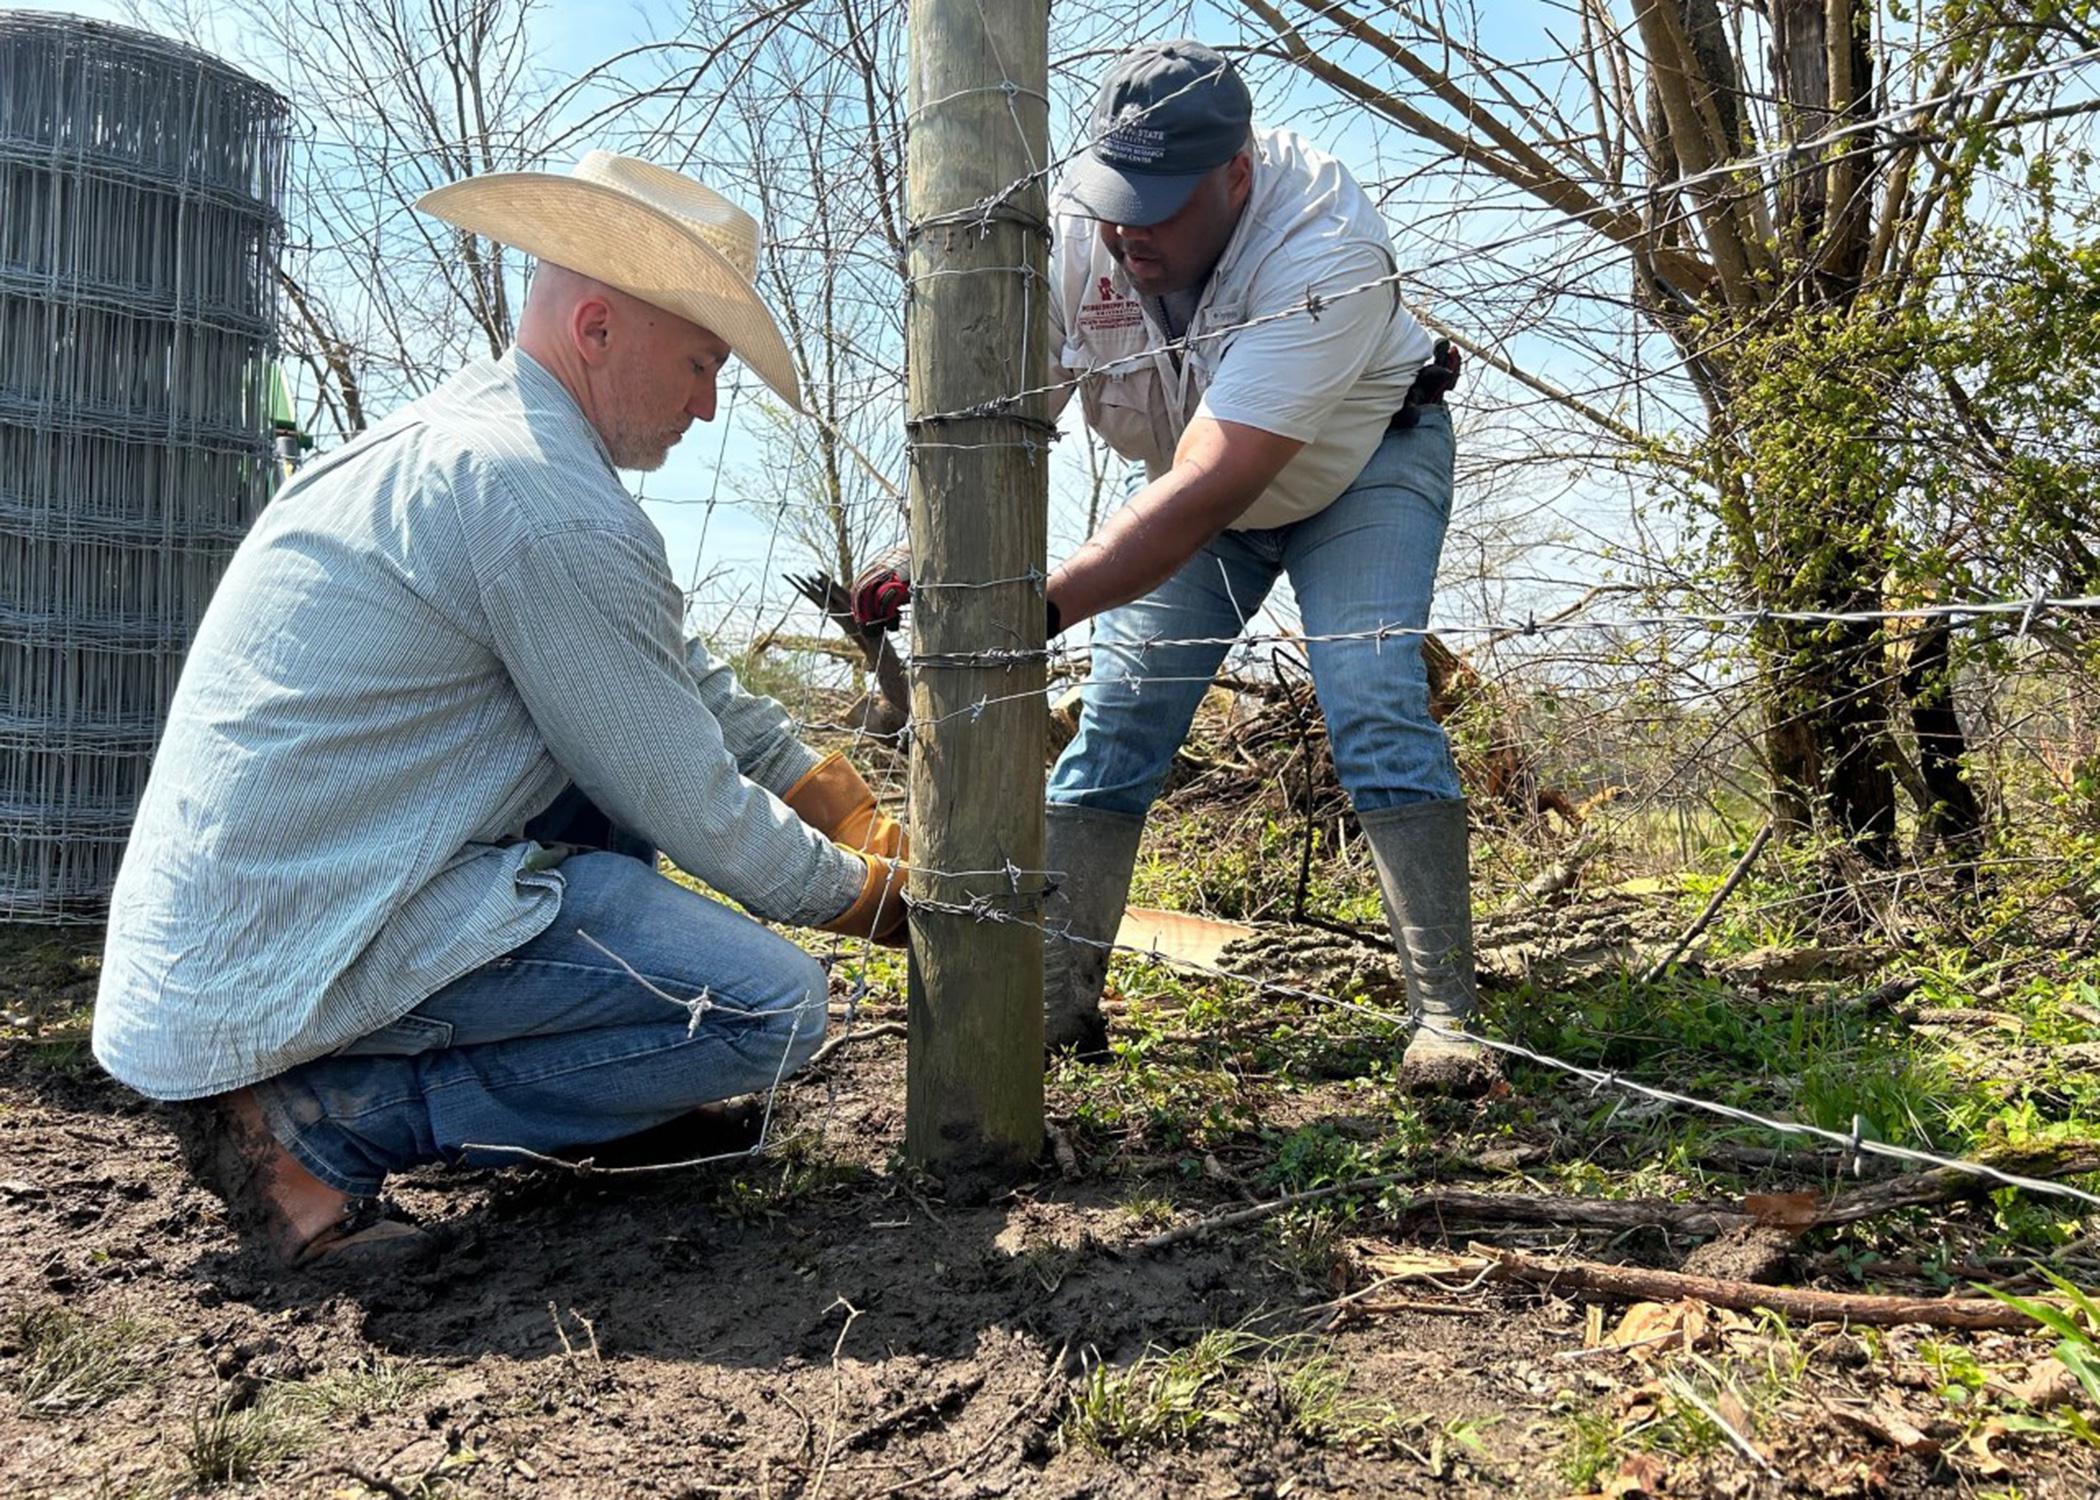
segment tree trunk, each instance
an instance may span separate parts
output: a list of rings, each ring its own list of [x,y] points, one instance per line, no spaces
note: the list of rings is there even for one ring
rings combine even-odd
[[[1794,627],[1782,624],[1765,627],[1755,639],[1763,685],[1765,723],[1764,741],[1770,803],[1770,820],[1778,832],[1789,839],[1809,833],[1815,825],[1823,774],[1822,748],[1815,730],[1816,686],[1794,667],[1801,648],[1793,641]]]
[[[1896,858],[1897,786],[1887,740],[1888,692],[1880,624],[1869,622],[1836,626],[1783,622],[1770,626],[1759,638],[1760,669],[1766,682],[1764,745],[1771,782],[1771,820],[1782,833],[1797,834],[1824,825],[1870,863],[1886,866]],[[1855,595],[1826,596],[1810,601],[1795,598],[1787,606],[1849,610],[1864,607]]]
[[[1921,837],[1941,840],[1964,883],[1974,882],[1974,861],[1984,832],[1982,803],[1962,771],[1967,739],[1953,705],[1953,671],[1950,659],[1951,624],[1943,620],[1929,622],[1914,640],[1902,682],[1918,744],[1918,761],[1928,800],[1920,809]]]
[[[1780,84],[1787,134],[1798,141],[1817,137],[1867,113],[1872,97],[1872,61],[1858,0],[1768,0],[1772,31],[1772,74]],[[1870,239],[1868,232],[1873,195],[1867,188],[1871,142],[1864,136],[1787,166],[1777,188],[1785,261],[1815,270],[1800,288],[1804,301],[1847,302],[1859,287]]]
[[[1898,854],[1896,839],[1897,789],[1887,748],[1889,708],[1892,698],[1886,676],[1882,626],[1877,621],[1838,626],[1836,648],[1828,650],[1824,709],[1818,725],[1826,761],[1829,815],[1834,829],[1861,857],[1878,866],[1892,865]]]
[[[1884,631],[1879,621],[1816,626],[1796,636],[1794,699],[1811,720],[1819,765],[1787,767],[1794,786],[1810,786],[1832,829],[1864,859],[1885,866],[1896,856],[1897,790],[1886,720],[1893,697],[1885,680]],[[1800,277],[1795,295],[1808,305],[1843,309],[1853,300],[1865,251],[1863,167],[1857,147],[1849,143],[1788,164],[1778,184],[1776,225],[1782,266],[1813,267],[1816,274]],[[1769,0],[1774,75],[1783,105],[1785,130],[1792,140],[1809,140],[1843,123],[1866,96],[1871,64],[1863,48],[1859,0]],[[1813,573],[1787,577],[1783,569],[1766,571],[1795,607],[1843,613],[1875,608],[1882,569],[1872,538],[1880,534],[1885,496],[1840,486],[1828,499],[1803,493],[1778,497],[1779,506],[1800,509],[1814,503],[1836,513],[1822,517],[1823,532],[1864,539],[1817,556]],[[1798,515],[1788,528],[1798,538],[1807,530]],[[1817,543],[1796,541],[1817,555]]]

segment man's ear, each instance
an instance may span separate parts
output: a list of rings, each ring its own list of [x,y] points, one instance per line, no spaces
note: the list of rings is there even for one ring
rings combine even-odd
[[[1253,167],[1251,150],[1243,149],[1228,161],[1226,175],[1229,201],[1236,207],[1243,203],[1250,192]]]
[[[602,365],[607,358],[612,333],[613,309],[605,297],[585,296],[577,301],[571,312],[570,331],[579,357],[588,365]]]

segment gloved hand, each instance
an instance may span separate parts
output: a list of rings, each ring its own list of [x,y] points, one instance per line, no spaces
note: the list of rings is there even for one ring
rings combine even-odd
[[[856,623],[866,629],[880,631],[892,630],[900,626],[902,609],[911,602],[912,586],[909,553],[900,548],[884,554],[857,574],[850,591],[852,615]],[[1054,602],[1046,600],[1046,640],[1054,640],[1064,627],[1061,612]]]
[[[802,776],[782,795],[782,801],[806,824],[843,847],[896,860],[908,857],[908,837],[900,823],[880,811],[873,791],[845,755],[834,752]]]
[[[781,799],[806,825],[861,856],[868,866],[861,892],[846,910],[816,930],[871,939],[887,946],[905,946],[908,911],[904,901],[908,836],[900,823],[880,810],[874,792],[844,754],[835,752],[822,760],[788,789]]]
[[[909,910],[904,898],[908,879],[907,867],[900,861],[875,854],[862,853],[868,867],[860,893],[839,916],[819,925],[816,930],[852,937],[864,937],[884,946],[899,947],[907,946]]]
[[[851,584],[851,610],[855,622],[866,629],[884,631],[895,629],[901,622],[901,612],[911,599],[910,558],[902,548],[884,553],[862,570]]]

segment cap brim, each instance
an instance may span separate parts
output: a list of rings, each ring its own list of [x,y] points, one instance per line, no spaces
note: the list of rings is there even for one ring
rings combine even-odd
[[[731,263],[672,216],[614,189],[566,175],[519,172],[474,176],[426,193],[415,205],[421,211],[608,284],[710,331],[728,343],[736,356],[795,411],[802,410],[793,359],[772,313]]]
[[[1160,175],[1127,172],[1105,164],[1088,151],[1073,164],[1053,195],[1054,210],[1115,224],[1144,227],[1160,223],[1176,214],[1215,167],[1189,174]]]

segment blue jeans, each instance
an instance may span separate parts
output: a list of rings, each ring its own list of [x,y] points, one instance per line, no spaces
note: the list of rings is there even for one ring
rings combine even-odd
[[[1425,627],[1451,505],[1454,450],[1449,415],[1441,405],[1429,405],[1413,428],[1390,431],[1351,487],[1320,513],[1274,529],[1225,531],[1150,595],[1098,617],[1078,733],[1057,762],[1048,786],[1048,801],[1138,816],[1149,810],[1228,647],[1283,573],[1288,574],[1299,602],[1315,686],[1328,726],[1338,776],[1359,812],[1462,795],[1446,737],[1432,717],[1419,635],[1323,643],[1316,637],[1370,631],[1382,626]],[[1151,644],[1190,638],[1218,641],[1201,645]]]
[[[543,1153],[599,1143],[664,1123],[706,1102],[762,1090],[806,1063],[825,1032],[827,981],[821,965],[783,937],[619,853],[596,851],[572,856],[557,868],[565,886],[559,916],[546,931],[509,954],[453,982],[390,1026],[255,1086],[271,1133],[318,1178],[341,1191],[370,1197],[388,1173],[435,1160],[514,1165],[520,1157],[468,1146],[516,1146]],[[638,971],[646,985],[583,937],[585,932]]]

